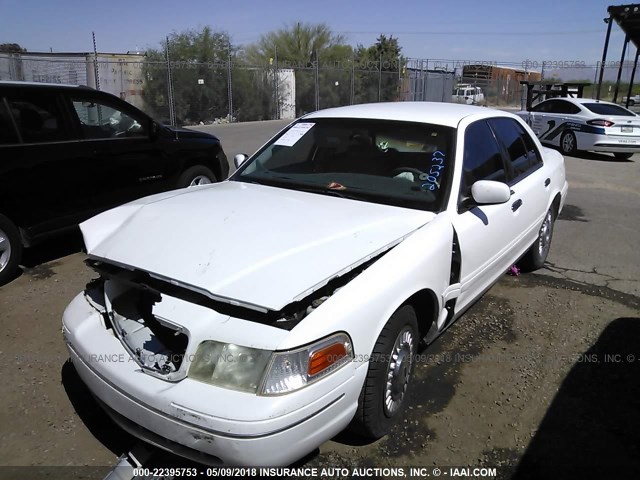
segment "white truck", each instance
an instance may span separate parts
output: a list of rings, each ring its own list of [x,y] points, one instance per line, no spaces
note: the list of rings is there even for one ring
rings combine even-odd
[[[636,95],[631,97],[628,104],[629,106],[633,106],[637,103],[640,103],[640,94],[636,94]],[[625,97],[624,95],[622,98],[622,103],[626,105],[627,99],[626,95]]]

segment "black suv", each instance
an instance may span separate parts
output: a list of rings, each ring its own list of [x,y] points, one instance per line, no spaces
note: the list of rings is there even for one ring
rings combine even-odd
[[[65,230],[100,212],[137,198],[163,191],[222,180],[228,176],[229,166],[219,140],[215,136],[193,130],[177,129],[161,125],[130,104],[110,94],[86,87],[16,82],[0,82],[0,285],[9,280],[20,262],[23,246],[28,247],[55,233]]]

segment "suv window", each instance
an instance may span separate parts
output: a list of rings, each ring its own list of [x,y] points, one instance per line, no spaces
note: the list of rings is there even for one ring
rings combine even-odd
[[[495,138],[493,133],[486,121],[482,120],[474,123],[467,127],[465,134],[465,141],[463,167],[461,189],[461,198],[470,197],[471,193],[471,185],[478,180],[492,180],[506,182],[506,178],[502,156],[501,149]]]
[[[147,136],[144,120],[101,101],[76,97],[72,99],[73,107],[77,114],[84,137],[88,139],[123,138],[135,136]]]
[[[35,143],[59,141],[67,140],[68,138],[65,131],[61,111],[54,96],[29,94],[29,96],[9,96],[7,99],[9,108],[19,130],[21,136],[24,143]]]
[[[532,108],[531,111],[536,112],[550,113],[563,114],[578,114],[581,110],[579,107],[569,102],[562,100],[549,100],[541,103]]]
[[[502,143],[508,155],[513,171],[514,178],[522,177],[541,163],[535,145],[529,135],[516,120],[508,118],[494,118],[489,121],[497,137]]]

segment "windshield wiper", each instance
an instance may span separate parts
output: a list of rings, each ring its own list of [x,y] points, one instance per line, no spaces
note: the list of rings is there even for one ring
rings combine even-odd
[[[344,190],[335,189],[322,186],[318,185],[296,184],[292,184],[291,187],[297,190],[312,193],[316,193],[333,196],[348,199],[362,200],[362,195],[355,195]]]

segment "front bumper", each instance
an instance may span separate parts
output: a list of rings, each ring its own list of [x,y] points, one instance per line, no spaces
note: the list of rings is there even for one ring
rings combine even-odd
[[[72,361],[81,378],[109,414],[121,427],[142,440],[187,458],[212,465],[287,465],[302,457],[344,429],[353,417],[366,372],[366,365],[349,364],[325,379],[291,394],[274,397],[268,397],[223,389],[186,378],[174,384],[145,374],[129,357],[121,343],[102,326],[99,315],[80,294],[68,306],[63,316],[63,331]]]

